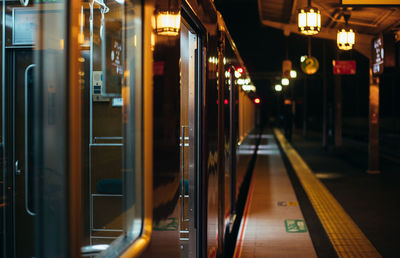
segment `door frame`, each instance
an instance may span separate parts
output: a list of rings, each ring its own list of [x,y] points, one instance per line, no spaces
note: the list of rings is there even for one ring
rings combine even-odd
[[[195,246],[196,250],[195,251],[196,257],[201,257],[205,256],[206,238],[207,220],[204,212],[207,207],[202,201],[207,199],[203,195],[207,193],[207,189],[204,188],[206,180],[205,174],[203,171],[204,166],[203,161],[203,153],[204,149],[203,138],[203,122],[205,78],[205,60],[206,32],[205,28],[191,7],[186,1],[182,1],[181,12],[182,21],[188,28],[192,32],[197,35],[197,48],[195,60],[194,113],[194,139],[195,147],[194,151],[195,173],[192,184],[189,182],[189,192],[194,194],[194,202],[193,206],[194,210],[193,214],[194,226],[196,230],[196,239],[188,241],[193,241],[189,246]]]

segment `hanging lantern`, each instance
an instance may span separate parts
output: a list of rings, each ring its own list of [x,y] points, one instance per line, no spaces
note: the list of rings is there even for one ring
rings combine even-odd
[[[343,28],[339,29],[337,33],[337,45],[339,49],[344,50],[351,50],[353,47],[355,43],[355,35],[354,31],[350,28],[349,29],[348,21],[350,17],[350,13],[344,13],[343,16],[345,20],[345,24]]]
[[[299,10],[298,11],[298,30],[302,33],[306,35],[314,35],[319,33],[321,29],[321,15],[319,9],[311,6],[311,0],[308,1],[308,6]]]
[[[155,32],[159,35],[173,36],[177,36],[179,34],[180,24],[180,12],[161,11],[156,13],[155,22]]]
[[[339,49],[344,50],[351,50],[353,47],[355,43],[355,34],[353,30],[351,29],[346,29],[342,28],[344,29],[339,29],[337,33],[337,45]]]

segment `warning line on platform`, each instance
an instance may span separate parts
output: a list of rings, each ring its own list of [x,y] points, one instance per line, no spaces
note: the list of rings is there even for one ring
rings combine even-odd
[[[306,193],[312,205],[336,252],[339,257],[382,257],[376,249],[340,204],[329,191],[314,174],[309,167],[297,152],[286,139],[280,130],[274,128],[274,132],[283,150],[286,154]]]

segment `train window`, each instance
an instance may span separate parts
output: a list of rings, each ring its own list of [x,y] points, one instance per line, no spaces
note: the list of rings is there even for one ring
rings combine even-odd
[[[2,166],[0,182],[0,252],[2,257],[60,257],[106,255],[110,252],[117,256],[142,235],[144,220],[143,138],[142,47],[142,18],[143,8],[141,0],[85,0],[77,1],[55,0],[6,0],[1,3],[1,68],[0,79],[2,87],[0,98],[0,111],[1,115],[0,138],[2,160],[10,160],[9,164]]]
[[[87,110],[84,114],[83,130],[84,134],[83,143],[88,149],[83,155],[83,196],[86,200],[84,208],[84,238],[82,250],[83,255],[89,255],[100,251],[113,253],[124,250],[126,246],[139,237],[142,231],[143,198],[142,155],[142,132],[141,51],[142,33],[140,1],[100,0],[93,0],[89,2],[82,1],[81,14],[81,49],[82,70],[85,92],[83,104]]]

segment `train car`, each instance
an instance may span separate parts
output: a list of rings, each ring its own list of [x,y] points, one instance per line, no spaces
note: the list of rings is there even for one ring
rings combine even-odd
[[[252,101],[252,95],[242,89],[241,84],[250,84],[249,75],[222,18],[210,0],[155,0],[151,1],[97,0],[66,1],[62,0],[3,0],[1,16],[1,83],[1,144],[2,158],[1,181],[1,256],[6,257],[71,257],[88,256],[111,257],[211,257],[222,256],[235,222],[237,200],[251,152],[244,154],[237,151],[255,125],[255,106]]]

